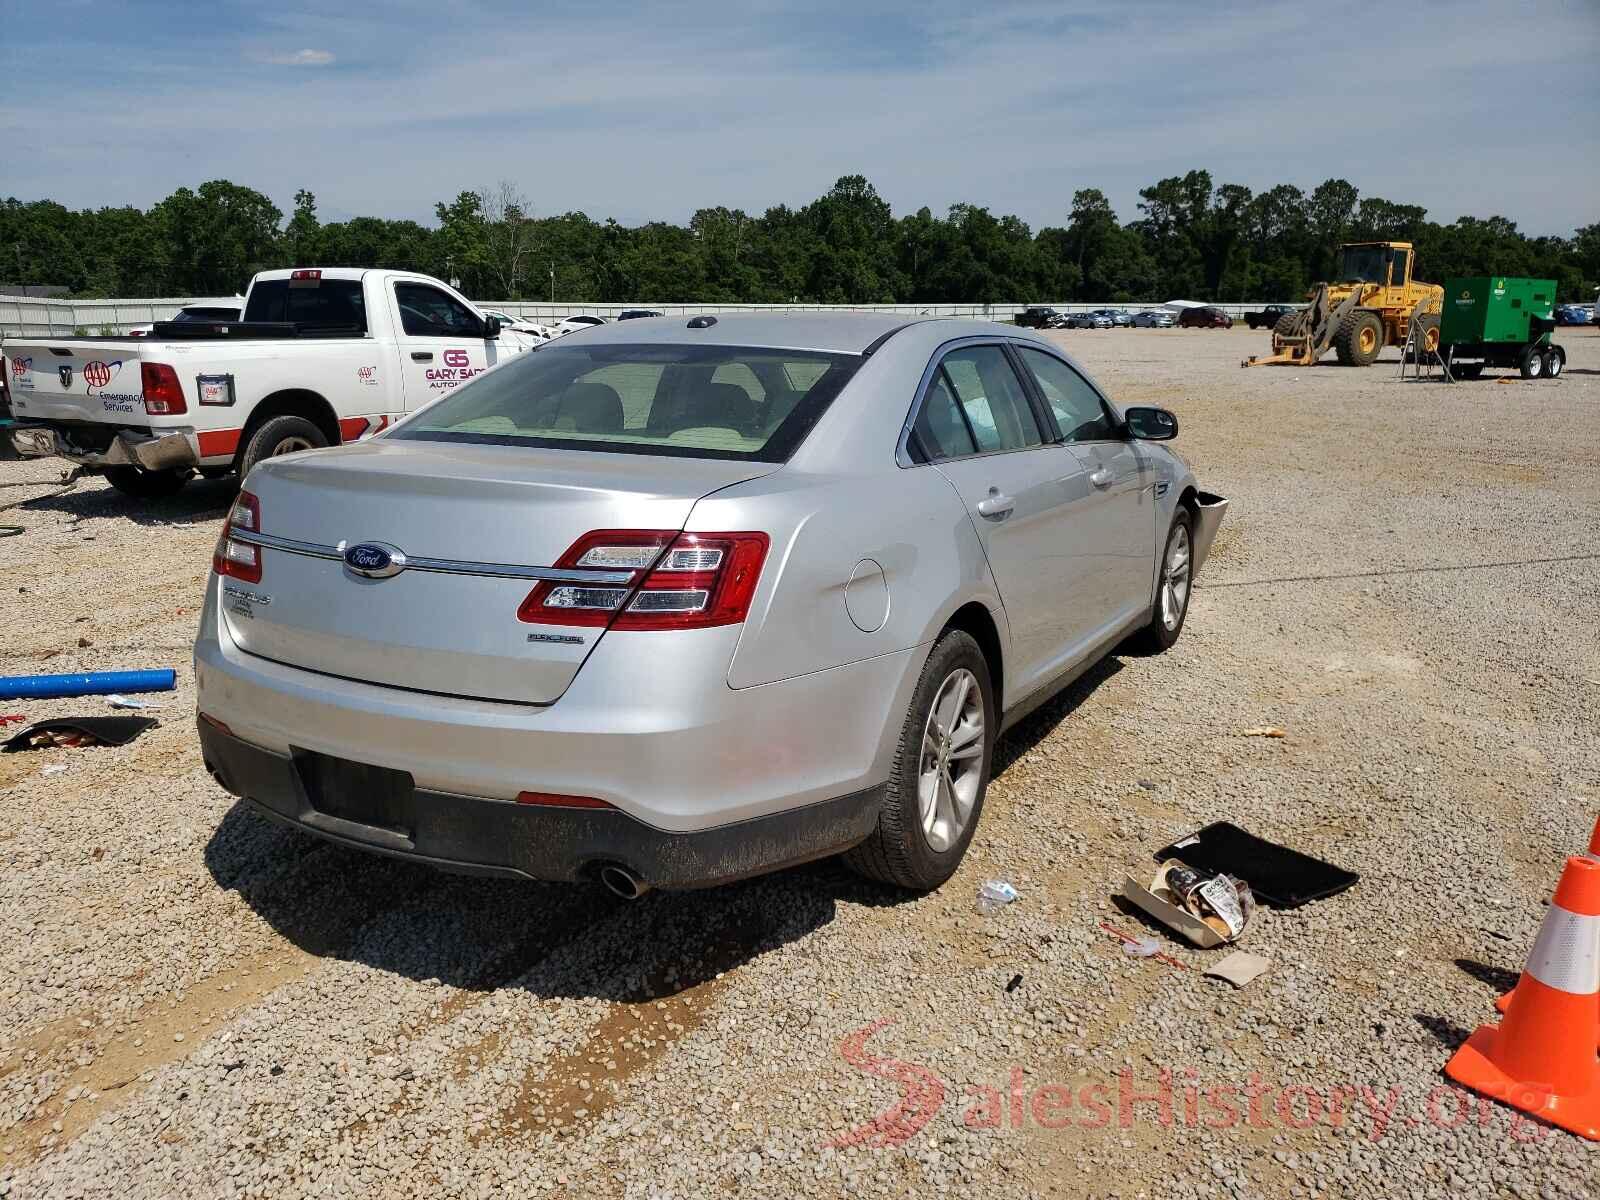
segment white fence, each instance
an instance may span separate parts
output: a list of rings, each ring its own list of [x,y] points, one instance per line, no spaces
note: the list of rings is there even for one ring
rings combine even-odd
[[[0,336],[30,336],[113,335],[170,318],[187,305],[238,306],[239,296],[224,297],[184,297],[149,299],[77,300],[0,297]],[[788,312],[865,311],[914,315],[976,317],[1010,323],[1015,313],[1033,304],[1046,303],[1067,313],[1116,306],[1133,311],[1159,306],[1159,302],[1119,305],[1103,303],[999,302],[988,304],[897,304],[857,305],[783,304],[779,305],[636,302],[614,304],[554,303],[522,301],[481,301],[479,306],[547,324],[578,312],[613,318],[625,309],[652,309],[672,314],[743,311]],[[1260,308],[1262,304],[1217,304],[1237,320],[1247,309]]]

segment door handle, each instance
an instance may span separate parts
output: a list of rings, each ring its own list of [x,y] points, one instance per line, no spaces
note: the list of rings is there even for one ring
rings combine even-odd
[[[418,362],[431,362],[434,356],[432,352],[413,351],[410,355],[412,360]]]
[[[1114,474],[1107,468],[1102,467],[1090,475],[1089,480],[1095,487],[1103,489],[1108,487],[1114,482]]]
[[[977,504],[977,509],[980,515],[997,520],[1002,520],[1009,516],[1015,507],[1015,500],[1011,496],[999,493],[997,489],[991,488],[988,496]]]

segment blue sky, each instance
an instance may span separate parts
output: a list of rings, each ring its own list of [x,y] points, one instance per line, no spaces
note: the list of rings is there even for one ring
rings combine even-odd
[[[842,174],[863,173],[899,213],[964,201],[1019,215],[1035,226],[1063,223],[1074,189],[1101,187],[1125,220],[1137,217],[1138,188],[1197,166],[1257,190],[1287,180],[1308,190],[1330,175],[1348,178],[1366,195],[1425,205],[1434,219],[1504,214],[1530,233],[1563,233],[1600,219],[1600,0],[1435,0],[1427,4],[1180,0],[839,2],[525,3],[386,0],[359,5],[121,0],[4,0],[0,134],[7,149],[0,193],[85,207],[151,203],[179,187],[221,177],[261,189],[287,211],[298,187],[315,191],[324,220],[359,214],[430,219],[434,202],[505,178],[523,189],[540,215],[579,209],[596,218],[685,220],[697,207],[720,204],[751,210],[810,201]]]

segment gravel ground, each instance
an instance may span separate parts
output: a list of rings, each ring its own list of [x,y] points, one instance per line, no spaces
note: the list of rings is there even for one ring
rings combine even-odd
[[[160,698],[162,726],[129,746],[0,756],[0,1196],[538,1196],[875,1195],[1591,1196],[1600,1191],[1600,1150],[1446,1085],[1440,1067],[1522,965],[1564,855],[1582,847],[1600,804],[1600,552],[1600,334],[1564,330],[1571,366],[1559,382],[1400,383],[1392,353],[1369,370],[1236,367],[1265,340],[1246,331],[1085,331],[1059,335],[1120,399],[1173,407],[1201,482],[1233,500],[1179,646],[1159,658],[1115,657],[1002,741],[983,823],[962,872],[938,894],[914,900],[865,884],[829,862],[699,894],[654,894],[631,906],[592,889],[459,879],[325,845],[251,817],[206,778],[195,746],[189,644],[227,485],[197,484],[170,501],[135,504],[93,480],[52,499],[52,464],[0,462],[0,501],[27,530],[0,543],[4,673],[176,665],[180,690]],[[1163,946],[1184,968],[1126,957],[1099,923],[1145,932],[1110,895],[1171,839],[1221,817],[1362,873],[1353,892],[1291,912],[1259,911],[1241,945],[1273,959],[1269,973],[1239,992],[1199,973],[1218,953]],[[1012,880],[1022,899],[992,918],[972,911],[977,885],[991,875]],[[90,699],[1,705],[31,718],[109,711]],[[1241,736],[1270,723],[1284,739]]]

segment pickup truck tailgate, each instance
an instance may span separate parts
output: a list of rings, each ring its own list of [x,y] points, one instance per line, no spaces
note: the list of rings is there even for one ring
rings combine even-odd
[[[146,421],[138,346],[134,339],[86,339],[68,338],[37,341],[8,341],[5,347],[15,416],[20,419],[125,423]]]

